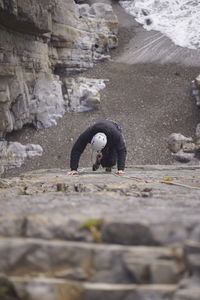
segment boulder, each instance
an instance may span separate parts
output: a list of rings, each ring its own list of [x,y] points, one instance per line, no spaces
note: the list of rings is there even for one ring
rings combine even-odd
[[[43,151],[42,147],[40,145],[36,145],[32,144],[23,145],[17,142],[14,142],[0,141],[0,153],[1,167],[1,171],[0,176],[4,171],[4,169],[8,168],[19,167],[23,164],[26,158],[30,158],[35,156],[37,155],[41,156]]]
[[[105,88],[105,84],[103,79],[93,79],[81,77],[78,77],[74,78],[66,78],[64,82],[64,87],[66,91],[66,93],[64,96],[67,103],[68,111],[74,111],[79,112],[93,109],[94,108],[99,104],[100,104],[100,95],[99,91]]]

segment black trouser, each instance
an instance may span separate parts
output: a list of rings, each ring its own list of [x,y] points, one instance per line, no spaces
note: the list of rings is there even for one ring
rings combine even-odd
[[[107,167],[112,167],[116,164],[117,160],[117,153],[115,149],[113,148],[107,148],[102,150],[103,158],[102,156],[101,163],[102,167],[106,168]]]

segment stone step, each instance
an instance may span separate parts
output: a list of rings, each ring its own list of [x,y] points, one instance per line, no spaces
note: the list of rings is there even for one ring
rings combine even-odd
[[[193,236],[193,232],[200,231],[200,225],[195,223],[192,225],[185,225],[179,222],[155,223],[145,222],[145,220],[141,220],[140,222],[121,220],[117,220],[97,218],[89,218],[80,215],[68,217],[60,213],[49,214],[24,216],[9,215],[0,217],[0,237],[17,237],[40,238],[49,240],[54,239],[89,242],[99,242],[111,244],[134,245],[163,246],[175,243],[184,243],[186,239],[191,239]]]
[[[5,278],[3,282],[1,279],[0,288],[4,287],[4,291],[5,295],[1,294],[2,298],[8,293],[13,296],[11,300],[22,300],[26,299],[37,300],[111,300],[128,300],[132,299],[141,300],[147,300],[151,299],[156,300],[199,300],[200,294],[200,289],[198,286],[194,286],[185,288],[181,288],[176,285],[168,284],[170,285],[158,284],[147,285],[127,284],[116,284],[100,283],[80,282],[54,278],[40,277],[36,278],[30,277],[18,277],[13,277]]]
[[[189,273],[197,276],[198,278],[200,275],[200,244],[199,242],[191,241],[187,241],[184,248],[184,254],[186,261],[187,267],[189,271]],[[200,233],[198,230],[198,234]]]
[[[38,278],[34,278],[10,277],[9,280],[13,285],[16,292],[20,299],[43,300],[112,300],[128,300],[132,299],[143,300],[150,300],[148,299],[159,300],[163,299],[167,300],[171,300],[176,291],[177,287],[176,285],[146,285],[124,284],[117,284],[95,283],[68,281],[63,279],[48,278],[42,277]]]
[[[88,243],[67,241],[17,238],[0,238],[0,272],[12,276],[16,275],[19,276],[31,275],[38,276],[42,274],[45,276],[52,277],[94,282],[151,284],[177,284],[185,271],[185,265],[182,248],[178,245],[171,247],[154,247],[134,246],[112,245]]]

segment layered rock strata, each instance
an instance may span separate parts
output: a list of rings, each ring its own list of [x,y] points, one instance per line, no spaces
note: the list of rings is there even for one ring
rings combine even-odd
[[[72,72],[81,71],[93,66],[94,61],[103,59],[105,54],[109,55],[109,49],[117,46],[117,20],[113,13],[110,5],[96,3],[92,7],[88,8],[88,13],[82,13],[82,8],[77,5],[71,0],[66,1],[58,0],[60,1],[43,2],[37,1],[32,5],[25,5],[24,1],[12,2],[11,6],[2,3],[0,9],[1,16],[0,41],[1,48],[0,57],[0,113],[1,111],[0,135],[2,136],[7,132],[22,128],[23,124],[32,123],[38,128],[51,126],[56,119],[64,114],[66,103],[62,91],[62,83],[60,74],[65,77]]]
[[[63,116],[66,111],[80,111],[90,109],[89,104],[99,103],[100,99],[98,92],[102,87],[102,79],[99,83],[89,79],[85,81],[85,89],[89,93],[83,92],[83,84],[81,80],[73,84],[68,84],[70,75],[87,69],[93,66],[94,62],[109,58],[109,50],[117,45],[117,35],[118,21],[109,4],[96,3],[91,6],[87,5],[78,5],[73,0],[43,1],[14,1],[0,1],[0,137],[5,137],[6,133],[21,129],[24,124],[32,124],[38,129],[55,125],[57,119]],[[94,86],[88,88],[86,84]]]
[[[2,299],[9,295],[9,299],[56,300],[110,299],[117,300],[127,299],[147,300],[151,299],[158,300],[198,300],[200,296],[199,284],[200,280],[199,265],[200,242],[199,201],[200,190],[191,188],[199,182],[199,167],[163,166],[137,166],[127,170],[126,176],[118,176],[100,171],[96,173],[83,170],[79,176],[67,176],[65,170],[45,170],[30,172],[13,179],[0,179],[0,193],[2,201],[0,203],[0,253],[1,257],[0,268],[1,275],[0,282],[0,294]],[[179,185],[162,184],[169,178]]]

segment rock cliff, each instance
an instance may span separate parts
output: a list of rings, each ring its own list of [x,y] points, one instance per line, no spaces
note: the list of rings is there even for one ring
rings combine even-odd
[[[63,116],[66,111],[78,111],[90,109],[91,105],[98,104],[100,100],[99,90],[105,87],[101,80],[84,79],[85,88],[83,88],[83,81],[74,82],[70,77],[73,73],[82,71],[92,67],[95,62],[109,58],[109,50],[117,45],[117,38],[118,22],[110,4],[95,3],[91,6],[86,4],[78,5],[73,0],[29,1],[1,0],[0,5],[0,137],[4,137],[7,132],[20,129],[26,124],[32,124],[38,129],[55,125],[58,118]],[[5,143],[1,145],[5,150]]]
[[[116,47],[117,43],[117,20],[110,5],[102,4],[95,4],[91,7],[88,5],[78,5],[72,0],[64,1],[60,0],[58,1],[1,1],[0,6],[0,96],[0,123],[0,135],[2,136],[7,132],[22,128],[23,124],[32,123],[37,127],[46,127],[52,125],[58,117],[63,115],[66,109],[67,104],[66,98],[69,93],[66,85],[60,76],[65,77],[74,72],[84,70],[93,66],[94,62],[105,58],[108,54],[110,48]],[[65,95],[62,94],[65,89]]]
[[[200,237],[199,208],[200,188],[198,184],[200,180],[199,171],[199,166],[137,166],[128,169],[125,176],[105,173],[101,170],[97,172],[82,169],[79,176],[68,176],[65,170],[54,169],[50,170],[40,170],[23,174],[19,177],[0,180],[0,254],[1,258],[0,267],[0,293],[1,299],[20,300],[97,300],[111,299],[116,300],[128,299],[147,300],[199,300],[200,296],[199,283],[200,279],[199,266]]]

